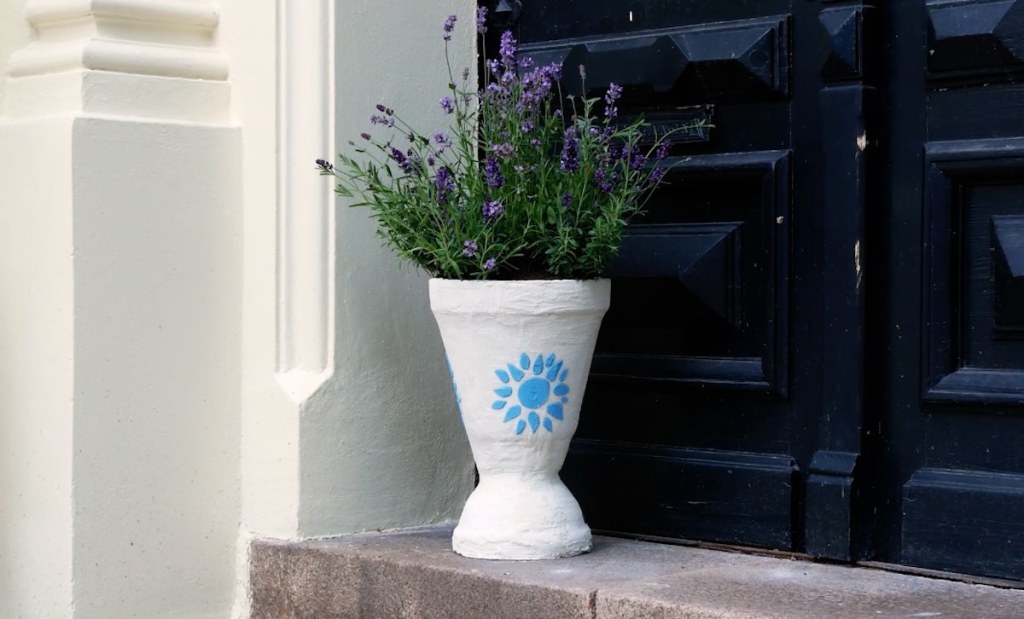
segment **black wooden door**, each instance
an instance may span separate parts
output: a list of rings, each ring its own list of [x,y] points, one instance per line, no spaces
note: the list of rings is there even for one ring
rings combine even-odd
[[[565,88],[578,91],[576,65],[585,65],[591,96],[615,82],[625,86],[622,113],[642,113],[666,128],[710,112],[715,126],[674,147],[670,183],[654,198],[648,216],[634,222],[609,273],[614,279],[612,307],[602,329],[577,438],[563,472],[594,529],[793,550],[835,559],[869,559],[1024,580],[1024,153],[1024,90],[1013,83],[1024,69],[1024,0],[910,0],[879,3],[823,0],[525,0],[514,24],[525,56],[564,64]]]
[[[945,570],[1024,580],[1024,194],[1024,88],[1017,83],[1024,75],[1024,2],[1019,0],[979,1],[931,0],[893,3],[882,11],[888,44],[883,65],[887,90],[879,127],[884,140],[880,178],[886,189],[876,223],[878,256],[869,265],[881,284],[872,307],[878,311],[876,370],[868,380],[879,385],[875,423],[881,432],[879,457],[872,463],[877,483],[878,531],[875,553],[882,560]]]

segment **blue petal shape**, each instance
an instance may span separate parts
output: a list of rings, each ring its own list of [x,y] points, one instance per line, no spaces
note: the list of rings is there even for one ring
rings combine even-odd
[[[563,406],[559,403],[552,403],[547,407],[547,411],[549,415],[557,419],[562,420],[563,418]]]
[[[503,383],[508,383],[510,379],[509,374],[503,370],[497,369],[495,373],[499,380]]]
[[[538,354],[534,363],[533,367],[533,371],[535,375],[539,375],[543,372],[544,366],[544,361],[542,355]]]
[[[543,425],[548,432],[553,432],[553,426],[551,420],[547,418],[546,417],[543,421]]]
[[[510,421],[520,416],[522,410],[520,406],[516,405],[509,408],[504,419],[504,423]]]
[[[496,400],[492,405],[492,409],[495,410],[500,410],[502,409],[506,406],[507,402],[506,400]]]
[[[568,394],[570,390],[568,386],[563,383],[554,386],[553,393],[558,396],[563,396]],[[510,393],[512,388],[504,388],[509,390]],[[507,396],[508,394],[498,394]]]
[[[494,389],[494,392],[498,395],[502,397],[508,397],[512,395],[513,389],[512,387],[506,386],[507,387],[502,387]],[[557,386],[556,388],[556,394],[557,392]]]
[[[516,434],[518,435],[522,434],[525,429],[526,425],[526,423],[522,420],[520,420],[517,425]]]
[[[525,352],[521,354],[520,362],[520,366],[523,370],[527,370],[530,366],[530,360],[528,355]]]
[[[531,411],[528,416],[528,421],[531,428],[533,432],[536,432],[540,424],[540,419],[536,412]]]
[[[554,353],[553,353],[548,356],[548,357],[545,362],[546,367],[551,367],[553,364],[556,358]]]
[[[568,369],[565,369],[559,378],[560,383],[565,381],[568,374]]]
[[[524,376],[523,371],[511,364],[506,364],[512,377],[516,382],[521,381]]]
[[[549,381],[554,381],[561,370],[562,369],[563,361],[560,360],[549,369],[546,375]]]

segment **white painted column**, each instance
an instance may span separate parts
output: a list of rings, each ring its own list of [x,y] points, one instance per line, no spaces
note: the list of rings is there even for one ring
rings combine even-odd
[[[0,16],[16,18],[31,35],[8,59],[0,130],[0,528],[0,617],[227,617],[232,603],[239,504],[239,366],[241,298],[239,131],[229,120],[228,62],[215,44],[219,8],[212,0],[33,0],[4,3]]]

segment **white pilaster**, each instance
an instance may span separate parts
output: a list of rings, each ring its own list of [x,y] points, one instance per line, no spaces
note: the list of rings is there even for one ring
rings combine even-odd
[[[0,366],[5,384],[0,389],[0,468],[5,494],[0,506],[0,616],[99,618],[130,616],[171,617],[225,617],[231,609],[239,502],[239,351],[241,304],[239,129],[231,125],[226,56],[217,49],[218,6],[207,0],[39,0],[26,2],[20,17],[31,26],[33,38],[10,56],[4,88],[4,115],[0,120],[0,314]]]

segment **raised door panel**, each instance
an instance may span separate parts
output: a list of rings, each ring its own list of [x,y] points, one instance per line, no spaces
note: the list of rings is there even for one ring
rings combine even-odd
[[[599,97],[612,81],[624,86],[620,115],[643,114],[666,130],[709,115],[715,127],[675,139],[666,185],[656,193],[645,216],[633,222],[606,274],[613,278],[612,304],[601,329],[578,434],[561,475],[580,500],[587,521],[598,530],[726,542],[778,548],[794,548],[799,467],[791,443],[797,408],[791,394],[790,273],[794,161],[788,132],[792,97],[793,16],[790,2],[544,2],[524,5],[518,28],[522,38],[521,53],[540,63],[561,62],[565,93]],[[586,94],[578,80],[580,65],[585,65]]]
[[[1024,91],[1019,84],[1024,64],[1024,4],[1018,0],[931,0],[886,8],[894,22],[904,25],[892,50],[905,76],[891,83],[892,130],[891,227],[907,233],[889,236],[888,360],[882,429],[878,559],[934,569],[1024,580],[1024,519],[1024,455],[1019,447],[1024,431],[1024,323],[1020,294],[1024,273],[1024,167]]]

